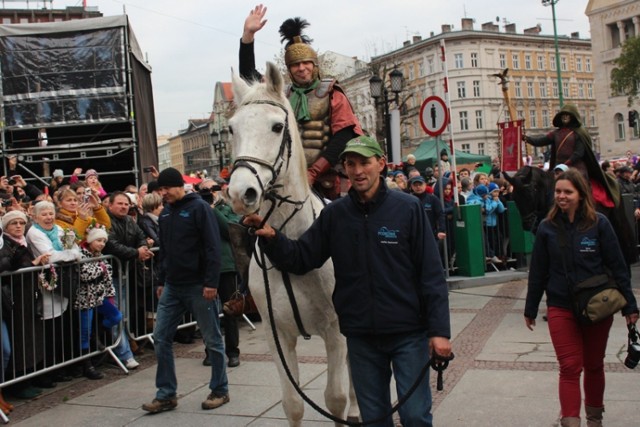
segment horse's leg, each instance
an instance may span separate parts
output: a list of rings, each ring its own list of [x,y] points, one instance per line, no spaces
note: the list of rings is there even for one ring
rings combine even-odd
[[[347,379],[348,372],[347,365],[347,352],[346,343],[344,338],[339,331],[338,324],[336,320],[324,331],[323,335],[327,356],[327,382],[324,395],[326,406],[330,413],[340,418],[344,417],[345,410],[347,403],[347,396],[345,379]],[[351,416],[352,406],[349,411]],[[357,418],[358,412],[355,413]]]
[[[351,374],[350,364],[347,356],[345,359],[347,365],[349,380],[349,402],[350,402],[347,420],[355,422],[360,421],[360,412],[355,391]]]
[[[281,384],[283,409],[291,427],[298,427],[302,425],[302,420],[304,412],[304,408],[303,401],[291,383],[284,369],[282,362],[279,357],[275,342],[271,332],[268,320],[265,324],[269,328],[266,334],[271,353],[277,366]],[[297,336],[290,336],[278,330],[278,337],[285,361],[296,383],[299,384],[299,369],[296,352]]]

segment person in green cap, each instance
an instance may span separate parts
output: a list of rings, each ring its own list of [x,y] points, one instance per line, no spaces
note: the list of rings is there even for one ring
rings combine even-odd
[[[433,232],[423,208],[417,198],[402,192],[389,190],[381,174],[386,165],[382,150],[373,137],[359,136],[349,141],[340,155],[343,168],[351,183],[348,195],[326,206],[312,225],[298,240],[292,240],[267,224],[256,231],[261,246],[276,268],[296,274],[303,274],[321,266],[331,257],[336,281],[333,302],[338,316],[341,332],[346,338],[352,379],[363,422],[379,420],[371,425],[390,427],[394,425],[391,415],[390,379],[394,376],[399,399],[406,394],[434,353],[445,358],[451,356],[449,306],[447,286]],[[432,401],[428,371],[413,393],[399,409],[401,424],[407,426],[432,426],[431,405]],[[262,218],[255,214],[245,218],[244,223],[256,227],[261,226]]]
[[[334,200],[347,190],[346,179],[340,177],[339,156],[348,140],[363,134],[360,124],[346,95],[335,79],[321,79],[317,53],[310,45],[311,39],[301,33],[309,24],[306,20],[299,18],[285,20],[279,30],[282,42],[286,41],[284,58],[291,84],[287,90],[287,96],[296,115],[307,162],[307,173],[309,184],[325,197]],[[239,73],[246,81],[261,80],[262,76],[255,68],[254,43],[255,33],[262,29],[267,21],[265,17],[267,9],[261,4],[253,8],[245,20],[239,55]]]

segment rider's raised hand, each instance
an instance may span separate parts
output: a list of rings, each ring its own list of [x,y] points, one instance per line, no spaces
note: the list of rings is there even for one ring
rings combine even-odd
[[[259,4],[253,9],[245,20],[242,38],[242,42],[246,44],[253,43],[254,39],[255,33],[263,28],[267,21],[264,17],[266,14],[267,8],[261,4]]]

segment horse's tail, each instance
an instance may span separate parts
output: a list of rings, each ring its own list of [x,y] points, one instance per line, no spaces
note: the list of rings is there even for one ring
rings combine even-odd
[[[616,233],[623,255],[628,266],[638,261],[638,248],[634,238],[635,232],[626,217],[624,204],[622,203],[613,208],[609,216],[610,221]]]

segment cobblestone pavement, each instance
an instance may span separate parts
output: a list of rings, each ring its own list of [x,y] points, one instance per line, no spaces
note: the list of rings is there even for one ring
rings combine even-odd
[[[545,334],[544,322],[539,321],[537,335],[527,331],[522,317],[527,280],[517,280],[496,285],[450,290],[454,360],[444,374],[444,390],[433,392],[434,411],[437,419],[439,411],[451,418],[451,406],[457,404],[461,389],[467,391],[469,379],[464,380],[466,374],[482,372],[491,377],[500,377],[497,381],[506,381],[505,387],[518,388],[518,376],[538,372],[543,374],[547,383],[555,381],[556,362]],[[11,415],[12,424],[23,421],[26,426],[34,425],[49,411],[55,412],[57,407],[67,404],[66,412],[86,406],[68,404],[76,399],[97,396],[112,383],[129,379],[117,368],[104,363],[101,368],[106,374],[103,380],[92,381],[82,378],[60,385],[38,398],[28,402],[15,400],[16,408]],[[252,331],[243,321],[241,329],[241,366],[264,363],[272,360],[263,337],[262,325],[258,322],[258,331]],[[152,348],[147,347],[144,355],[136,357],[142,365],[128,376],[132,379],[139,378],[148,383],[137,398],[136,406],[153,397],[154,390],[150,372],[154,372],[155,359]],[[632,374],[634,385],[639,378],[640,370],[632,371],[626,369],[620,361],[624,356],[625,345],[620,338],[620,324],[614,339],[610,339],[611,350],[607,351],[606,372]],[[299,339],[299,362],[311,368],[326,363],[321,340],[304,341]],[[176,360],[202,359],[204,355],[202,343],[175,344]],[[150,419],[139,412],[132,414],[131,421],[119,424],[98,423],[102,425],[171,425],[177,420],[168,418],[154,418],[153,424],[143,421]],[[275,406],[249,421],[227,425],[285,425],[274,421],[280,415],[273,415]],[[471,413],[471,407],[469,414],[457,416],[457,423],[447,422],[438,425],[467,425],[490,426],[491,422],[485,423],[468,421],[483,411]],[[555,384],[548,384],[549,402],[555,402]],[[545,420],[538,423],[504,423],[499,425],[552,425]],[[309,425],[327,424],[316,416]],[[633,397],[632,401],[637,411],[640,398]],[[232,394],[240,388],[230,381]],[[434,391],[436,375],[432,372],[431,379]],[[198,367],[199,363],[190,362],[189,366]],[[262,417],[272,421],[257,422]],[[613,425],[625,426],[634,424],[618,423]],[[517,374],[502,377],[500,373]],[[630,394],[637,395],[637,388]],[[183,415],[195,417],[194,413]],[[546,400],[538,405],[547,405]],[[70,423],[66,425],[84,425]]]

